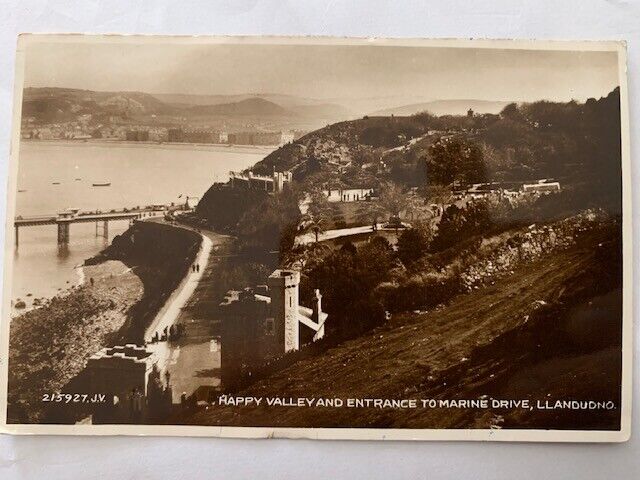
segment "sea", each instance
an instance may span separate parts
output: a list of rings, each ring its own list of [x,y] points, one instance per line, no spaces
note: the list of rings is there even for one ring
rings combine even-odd
[[[245,147],[213,145],[126,143],[122,142],[24,141],[20,144],[15,214],[21,216],[53,215],[69,208],[78,208],[85,211],[120,209],[155,204],[183,203],[187,196],[200,198],[213,183],[228,181],[229,171],[242,170],[256,163],[273,150],[263,147]],[[70,241],[66,248],[57,247],[57,225],[21,227],[19,231],[19,245],[15,247],[13,231],[7,231],[7,241],[13,244],[13,267],[11,293],[12,306],[20,298],[30,308],[35,298],[49,298],[79,282],[82,262],[102,250],[115,236],[124,232],[129,227],[129,221],[109,221],[109,239],[97,236],[95,223],[70,224]],[[110,183],[110,186],[93,186],[94,183]]]

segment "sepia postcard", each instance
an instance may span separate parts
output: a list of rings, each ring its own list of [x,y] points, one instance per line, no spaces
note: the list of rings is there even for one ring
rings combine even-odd
[[[20,35],[18,43],[5,234],[4,285],[0,359],[0,431],[13,434],[172,435],[338,439],[622,442],[629,438],[632,384],[632,264],[630,167],[625,43],[617,42],[77,35]]]

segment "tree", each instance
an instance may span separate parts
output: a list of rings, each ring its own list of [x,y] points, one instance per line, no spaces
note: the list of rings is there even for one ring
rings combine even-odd
[[[323,308],[333,320],[326,325],[331,335],[340,335],[346,338],[376,326],[385,321],[384,306],[375,289],[380,283],[389,279],[393,258],[393,251],[388,242],[381,238],[374,237],[367,243],[357,247],[346,241],[344,246],[321,257],[309,258],[304,267],[300,294],[304,302],[310,299],[314,289],[319,288],[323,295]]]
[[[278,250],[282,253],[293,247],[293,242],[295,238],[295,228],[300,220],[300,211],[298,205],[298,194],[289,188],[279,194],[267,196],[258,204],[244,213],[240,219],[237,226],[238,236],[243,246],[260,251],[269,251]]]
[[[319,234],[325,231],[330,224],[333,214],[333,210],[324,193],[319,190],[315,190],[311,192],[307,211],[302,220],[303,228],[304,231],[310,231],[314,233],[316,244],[319,240]]]
[[[425,203],[425,199],[415,193],[416,194],[407,195],[406,202],[404,209],[405,215],[408,215],[411,221],[413,221],[420,218],[420,216],[424,209]]]
[[[482,151],[479,145],[474,142],[468,142],[458,139],[453,139],[449,140],[440,140],[431,145],[429,149],[429,157],[427,161],[427,175],[430,183],[447,185],[457,181],[468,184],[486,181],[486,175]]]
[[[406,267],[423,256],[427,251],[431,237],[431,231],[424,223],[404,231],[398,239],[397,248],[397,255]]]
[[[455,205],[450,205],[445,211],[438,225],[438,229],[437,234],[430,245],[430,250],[434,252],[442,251],[460,242],[468,239],[474,236],[488,232],[494,224],[491,210],[487,201],[479,201],[475,202],[470,202],[461,208]]]
[[[398,186],[392,183],[387,183],[381,187],[380,202],[384,209],[393,217],[399,217],[400,213],[406,205],[407,197]]]
[[[426,188],[425,193],[426,202],[444,205],[448,204],[452,202],[452,194],[451,190],[448,186],[432,184],[428,184]]]
[[[394,223],[397,235],[397,233],[400,222],[400,212],[407,206],[407,197],[398,186],[392,183],[386,183],[381,189],[380,200],[380,204],[383,208],[385,212],[389,214],[390,220]]]
[[[515,103],[511,103],[506,105],[500,113],[501,117],[512,120],[517,121],[522,121],[524,118],[517,104]]]
[[[385,215],[385,209],[378,200],[371,200],[370,201],[360,202],[356,211],[355,217],[357,221],[366,223],[372,225],[372,230],[377,232],[377,225],[379,221]]]

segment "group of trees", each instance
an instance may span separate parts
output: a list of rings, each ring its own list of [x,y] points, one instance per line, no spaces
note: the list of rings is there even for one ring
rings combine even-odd
[[[478,144],[460,139],[439,140],[431,145],[428,152],[426,169],[429,182],[433,184],[450,184],[454,182],[459,182],[463,184],[479,183],[487,180],[482,151]]]
[[[544,178],[559,178],[580,188],[592,190],[592,194],[598,195],[601,203],[618,201],[621,187],[620,106],[619,88],[598,100],[591,98],[584,103],[573,101],[564,103],[544,101],[522,104],[509,104],[497,115],[475,115],[471,117],[445,116],[431,119],[431,128],[448,133],[431,144],[426,138],[401,151],[393,152],[385,157],[396,170],[395,180],[410,186],[410,171],[417,178],[426,173],[426,183],[433,185],[448,185],[455,181],[465,184],[493,181],[523,181]]]
[[[196,215],[212,228],[218,231],[229,232],[233,230],[246,212],[261,204],[267,200],[268,195],[265,191],[256,189],[232,189],[218,183],[211,186],[199,202],[196,208]]]
[[[235,229],[241,249],[248,252],[252,252],[257,255],[277,251],[281,253],[289,251],[293,247],[297,230],[301,217],[299,208],[300,192],[292,188],[288,188],[276,195],[266,195],[262,200],[246,210],[240,218]]]
[[[464,207],[459,207],[455,205],[451,205],[445,209],[438,225],[437,233],[431,242],[430,249],[433,251],[441,251],[461,241],[476,235],[486,233],[492,224],[492,217],[489,202],[486,201],[470,202]]]
[[[542,101],[522,105],[510,104],[503,109],[499,118],[478,135],[476,140],[484,149],[486,167],[492,179],[523,180],[534,178],[563,177],[570,178],[572,183],[591,189],[595,194],[618,195],[620,187],[621,152],[620,147],[620,108],[619,87],[598,100],[592,98],[583,103],[573,101],[565,103]]]
[[[377,190],[375,199],[358,202],[354,220],[358,223],[370,224],[373,231],[377,231],[380,223],[389,222],[401,227],[400,216],[403,211],[412,216],[423,202],[414,195],[409,195],[399,186],[390,182],[386,182]],[[315,242],[319,242],[320,234],[331,228],[344,228],[346,225],[336,205],[329,202],[325,194],[319,189],[314,189],[308,194],[307,209],[305,214],[301,218],[299,233],[312,232],[315,238]]]
[[[620,148],[619,93],[616,89],[604,99],[590,99],[585,104],[541,102],[522,105],[510,104],[498,115],[435,118],[425,114],[409,118],[373,118],[336,124],[304,137],[299,144],[289,145],[268,156],[261,164],[266,169],[283,166],[296,169],[296,186],[276,195],[249,190],[239,193],[214,187],[198,205],[199,213],[215,228],[219,225],[232,225],[242,249],[259,252],[280,251],[281,257],[294,250],[295,237],[304,231],[312,233],[315,241],[304,254],[302,296],[309,302],[313,289],[320,288],[324,296],[323,305],[332,318],[329,328],[346,335],[366,329],[384,320],[384,310],[407,307],[407,299],[430,296],[432,301],[439,302],[456,292],[456,278],[442,277],[437,269],[427,271],[428,259],[438,255],[448,255],[457,244],[529,222],[550,220],[586,206],[603,205],[603,197],[608,197],[614,211],[620,208]],[[399,233],[396,251],[383,238],[375,235],[368,241],[356,246],[348,242],[341,248],[334,250],[318,243],[324,231],[338,226],[336,205],[329,203],[320,186],[334,188],[355,186],[352,182],[375,187],[375,200],[358,202],[355,222],[371,225],[374,232],[383,221],[401,227],[400,217],[413,225]],[[520,181],[551,177],[562,178],[564,192],[523,205],[512,205],[508,202],[475,201],[464,205],[451,205],[451,184],[506,180]],[[341,166],[339,175],[327,163],[308,151],[331,142],[353,155],[351,166]],[[428,128],[454,129],[454,133],[436,141],[428,136],[401,149],[387,150],[425,133]],[[418,220],[429,202],[447,206],[435,230],[432,223]],[[394,272],[404,268],[412,270],[411,282],[398,282]],[[301,215],[298,204],[307,195],[307,211]],[[380,295],[381,284],[396,285]],[[589,195],[577,195],[578,186]],[[419,186],[419,195],[408,187]]]
[[[383,322],[385,318],[385,308],[380,298],[376,295],[375,290],[380,283],[389,280],[395,257],[391,244],[382,237],[374,236],[367,242],[357,247],[349,242],[325,256],[310,257],[303,271],[303,279],[301,289],[302,302],[310,302],[313,289],[319,288],[323,296],[323,310],[329,313],[331,320],[327,325],[329,335],[351,336]]]
[[[401,187],[393,183],[389,182],[382,185],[379,191],[378,199],[374,201],[364,202],[360,204],[355,217],[358,221],[372,225],[372,230],[377,231],[379,222],[388,221],[399,226],[400,218],[400,213],[407,208],[410,203],[408,195],[403,191]]]

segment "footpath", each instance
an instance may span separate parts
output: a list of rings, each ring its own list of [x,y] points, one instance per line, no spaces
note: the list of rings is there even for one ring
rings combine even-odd
[[[228,241],[230,237],[207,230],[198,230],[183,224],[173,224],[173,226],[199,232],[202,237],[201,247],[191,269],[157,315],[145,333],[146,347],[155,354],[162,379],[169,377],[169,383],[172,389],[173,403],[179,403],[182,395],[206,398],[208,391],[220,385],[220,348],[218,340],[212,331],[213,318],[198,313],[207,310],[202,306],[210,301],[208,291],[211,282],[215,281],[218,253]],[[179,326],[180,335],[175,338],[160,340],[171,329]]]

